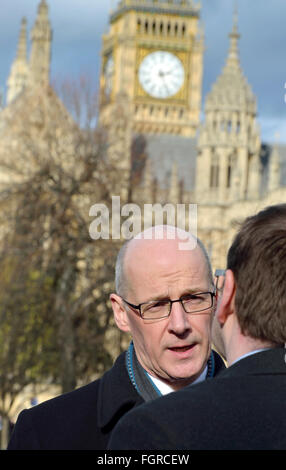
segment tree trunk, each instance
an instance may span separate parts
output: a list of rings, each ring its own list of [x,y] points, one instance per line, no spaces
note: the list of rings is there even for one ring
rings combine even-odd
[[[63,393],[68,392],[74,389],[76,385],[75,357],[74,334],[71,315],[70,311],[65,307],[61,312],[61,322],[60,327],[59,336],[61,343],[60,347],[61,349],[61,365],[62,369],[61,378],[61,385]]]
[[[75,356],[75,349],[74,332],[72,315],[69,300],[70,295],[74,287],[72,266],[67,266],[60,282],[56,300],[56,310],[58,318],[58,334],[61,362],[61,385],[63,393],[68,392],[74,389],[76,385]]]
[[[1,450],[3,450],[7,449],[9,438],[10,424],[8,416],[2,416],[2,421],[1,440]]]

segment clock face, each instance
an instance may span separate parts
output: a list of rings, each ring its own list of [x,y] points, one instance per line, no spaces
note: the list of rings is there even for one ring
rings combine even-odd
[[[112,56],[110,55],[107,60],[105,64],[104,70],[105,84],[105,90],[106,94],[110,94],[112,90],[113,73],[114,69],[114,61]]]
[[[176,55],[166,51],[156,51],[147,55],[143,60],[139,68],[139,81],[143,89],[151,96],[155,98],[164,99],[174,96],[181,88],[184,82],[184,68],[182,63]]]

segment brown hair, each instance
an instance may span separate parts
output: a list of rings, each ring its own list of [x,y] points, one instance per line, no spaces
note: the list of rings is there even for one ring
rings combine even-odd
[[[286,203],[267,207],[256,215],[247,218],[242,225],[229,250],[227,258],[227,268],[232,270],[236,284],[235,308],[242,333],[254,338],[279,344],[286,342]]]

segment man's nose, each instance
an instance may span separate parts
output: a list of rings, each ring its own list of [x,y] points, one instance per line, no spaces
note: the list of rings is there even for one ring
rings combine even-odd
[[[177,335],[181,335],[185,333],[187,331],[191,329],[191,327],[189,321],[188,314],[185,312],[181,302],[173,302],[171,312],[169,318],[168,328],[169,332],[175,333]]]

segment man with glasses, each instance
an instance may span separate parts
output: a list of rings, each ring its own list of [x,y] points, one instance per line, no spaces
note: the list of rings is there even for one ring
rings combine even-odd
[[[220,358],[211,350],[210,337],[215,299],[215,288],[209,259],[201,242],[191,249],[185,250],[180,238],[184,233],[169,227],[163,231],[163,236],[156,239],[156,232],[160,227],[145,232],[145,238],[138,236],[123,247],[118,259],[119,264],[124,261],[124,270],[117,265],[116,288],[117,293],[111,295],[115,320],[120,330],[131,333],[132,339],[127,354],[131,364],[129,368],[130,374],[140,393],[145,394],[145,400],[176,390],[214,375],[216,371],[216,366],[222,367]],[[148,234],[153,235],[151,239],[147,238]]]
[[[132,339],[128,349],[118,357],[113,367],[100,379],[82,388],[44,403],[30,410],[21,412],[8,448],[13,449],[105,449],[115,424],[128,411],[137,406],[162,396],[213,377],[221,370],[225,368],[223,361],[217,353],[211,350],[211,329],[216,296],[211,267],[207,254],[201,242],[189,234],[174,227],[162,226],[149,229],[124,244],[118,255],[115,272],[116,293],[110,295],[115,321],[119,329],[130,334]]]
[[[269,207],[244,221],[228,252],[227,259],[227,269],[224,276],[222,272],[218,274],[218,303],[215,314],[220,327],[225,350],[228,367],[212,380],[202,382],[193,387],[188,387],[153,402],[145,404],[125,415],[115,428],[108,448],[114,450],[254,450],[286,450],[286,349],[286,297],[286,204]]]

